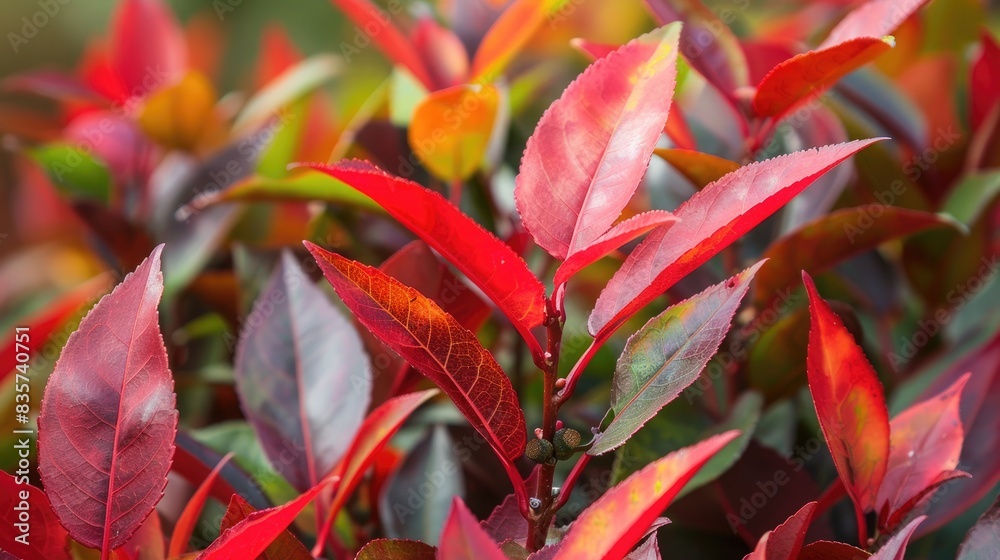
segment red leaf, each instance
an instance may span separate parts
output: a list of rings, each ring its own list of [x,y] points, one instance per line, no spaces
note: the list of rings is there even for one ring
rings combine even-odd
[[[70,560],[68,534],[60,524],[51,506],[49,499],[42,490],[28,484],[27,474],[20,474],[16,477],[0,470],[0,509],[3,513],[3,517],[0,521],[0,549],[8,552],[23,560]],[[28,545],[14,539],[27,533]],[[28,516],[27,523],[21,518],[22,512],[26,512]]]
[[[39,419],[39,472],[56,514],[71,536],[82,544],[101,549],[105,556],[125,543],[161,499],[173,453],[177,421],[173,383],[158,322],[157,306],[164,287],[160,267],[161,244],[142,264],[91,310],[68,340],[46,386]]]
[[[481,522],[482,527],[494,541],[500,543],[510,540],[524,542],[528,531],[528,521],[521,515],[517,495],[510,494],[499,505],[495,507],[488,518]],[[533,489],[534,485],[529,482],[526,486]]]
[[[548,18],[552,10],[561,5],[558,0],[514,0],[493,24],[482,39],[475,54],[471,72],[471,82],[482,83],[497,80],[504,69],[513,57],[526,45],[528,41]]]
[[[279,534],[255,560],[309,560],[313,558],[309,551],[291,532],[286,529]],[[238,494],[234,494],[229,503],[220,525],[220,534],[236,526],[258,510],[254,508]]]
[[[844,543],[828,541],[817,541],[808,545],[803,548],[798,560],[863,560],[868,558],[872,555],[866,551]]]
[[[308,504],[312,501],[329,485],[339,481],[335,476],[323,480],[317,485],[293,500],[283,505],[254,512],[235,525],[228,529],[199,556],[197,560],[227,560],[235,558],[257,558],[285,531]]]
[[[933,214],[878,204],[841,209],[822,216],[772,243],[763,255],[775,264],[766,268],[759,273],[755,291],[756,306],[760,309],[768,308],[780,297],[784,290],[796,284],[803,269],[812,274],[824,272],[836,264],[853,256],[874,248],[887,241],[929,229],[944,226],[956,226],[957,222],[947,216]]]
[[[429,72],[411,43],[392,22],[392,14],[374,5],[367,0],[330,0],[356,25],[358,35],[370,40],[393,62],[405,68],[430,91],[436,89]],[[368,45],[348,44],[358,50]]]
[[[818,48],[823,49],[862,37],[882,37],[891,34],[908,18],[924,5],[929,0],[869,0],[865,4],[854,10],[838,23]]]
[[[440,195],[413,182],[389,174],[367,163],[354,161],[332,166],[314,164],[313,167],[343,181],[376,201],[389,213],[468,276],[470,280],[485,292],[508,317],[529,343],[538,344],[529,329],[541,324],[544,318],[544,287],[528,269],[524,261],[505,244],[473,221]]]
[[[475,335],[463,327],[431,300],[375,269],[326,251],[316,245],[305,243],[338,294],[363,324],[385,344],[399,354],[443,389],[475,428],[487,439],[498,455],[512,461],[523,453],[525,445],[525,421],[509,379],[491,354],[481,346]]]
[[[366,544],[358,553],[355,560],[435,560],[436,549],[428,544],[418,541],[399,539],[376,539]]]
[[[762,537],[753,552],[744,557],[744,560],[794,560],[798,558],[808,529],[818,502],[813,501],[808,503],[800,509],[783,523]]]
[[[942,483],[967,474],[955,470],[959,463],[964,437],[959,408],[963,390],[970,377],[967,373],[947,389],[933,398],[912,406],[895,417],[890,423],[890,451],[887,470],[878,493],[876,502],[880,529],[884,532],[892,531]]]
[[[142,524],[125,544],[120,548],[112,552],[112,558],[121,558],[125,560],[163,560],[167,558],[166,551],[167,547],[164,537],[163,527],[158,512],[154,511]]]
[[[438,548],[437,559],[442,560],[507,560],[497,545],[480,525],[478,521],[468,509],[460,498],[456,497],[453,502],[452,510],[443,528]]]
[[[921,516],[914,519],[892,536],[876,553],[869,557],[872,560],[903,560],[907,544],[917,527],[921,523],[926,519],[926,516]]]
[[[651,210],[632,217],[615,225],[603,235],[597,239],[589,246],[569,256],[556,270],[554,281],[554,286],[560,286],[566,283],[574,274],[627,243],[660,226],[668,228],[677,220],[670,212],[659,210]]]
[[[966,536],[958,552],[956,560],[980,560],[997,557],[1000,552],[1000,497],[993,504],[979,519]]]
[[[378,455],[409,415],[430,398],[437,394],[438,390],[429,390],[396,397],[388,400],[370,413],[358,430],[349,450],[333,474],[339,476],[342,482],[335,491],[324,526],[319,534],[320,538],[314,551],[316,556],[321,556],[323,549],[323,541],[340,509],[357,486]]]
[[[185,506],[174,527],[168,549],[168,556],[172,558],[182,555],[186,551],[188,543],[200,517],[205,504],[213,485],[221,470],[234,454],[230,452],[222,458],[201,484]]]
[[[303,271],[291,253],[286,251],[266,286],[262,291],[241,331],[235,362],[236,388],[244,414],[253,427],[265,452],[282,475],[301,493],[316,485],[337,463],[345,453],[369,406],[371,386],[371,367],[360,338],[355,328]],[[290,448],[303,450],[289,461],[287,454]]]
[[[649,536],[649,537],[626,557],[626,560],[663,560],[658,547],[656,533]]]
[[[811,321],[807,363],[809,385],[819,422],[839,475],[859,513],[874,508],[876,494],[885,474],[889,452],[889,423],[882,387],[874,370],[851,334],[840,319],[820,297],[811,278],[803,272],[803,280],[809,297]]]
[[[678,222],[669,229],[655,230],[632,252],[604,289],[588,322],[589,332],[601,341],[612,333],[630,316],[777,210],[824,173],[876,140],[863,140],[799,152],[748,165],[705,187],[674,212]]]
[[[724,22],[698,0],[645,0],[650,10],[661,24],[681,20],[684,24],[680,39],[680,46],[690,64],[724,95],[731,98],[739,87],[749,85],[748,78],[747,62],[738,39]]]
[[[647,529],[685,485],[712,456],[740,433],[735,431],[730,431],[670,454],[652,463],[609,490],[583,512],[571,526],[555,556],[556,560],[581,558],[608,559],[622,558],[642,538]]]
[[[134,98],[140,98],[177,81],[186,74],[187,66],[186,44],[183,31],[164,0],[121,0],[113,25],[112,65],[121,80],[127,95]]]
[[[1000,97],[1000,46],[988,31],[984,31],[980,45],[980,50],[972,64],[970,75],[969,93],[970,97],[969,118],[973,131],[977,131],[980,126],[987,118]]]
[[[679,25],[673,24],[637,38],[588,67],[545,112],[526,146],[515,188],[516,205],[526,227],[540,246],[559,259],[564,259],[591,246],[608,231],[632,196],[644,174],[653,150],[666,122],[675,81]]]
[[[771,70],[758,85],[753,104],[758,115],[779,119],[802,104],[817,97],[831,87],[842,77],[892,48],[892,38],[860,37],[819,50],[808,51],[786,60]]]

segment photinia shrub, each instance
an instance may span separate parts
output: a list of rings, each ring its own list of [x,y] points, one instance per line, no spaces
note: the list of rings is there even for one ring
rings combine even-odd
[[[51,560],[93,558],[619,559],[686,558],[805,559],[1000,558],[999,456],[1000,334],[996,273],[1000,256],[1000,52],[980,1],[871,1],[749,6],[749,2],[528,0],[410,3],[332,0],[348,31],[337,49],[305,57],[282,28],[269,26],[245,93],[219,94],[223,23],[239,2],[219,2],[182,25],[162,0],[120,0],[108,36],[88,49],[74,74],[32,70],[3,80],[5,92],[51,99],[50,129],[10,125],[24,199],[55,216],[40,228],[16,232],[18,262],[45,268],[51,280],[3,284],[0,297],[12,333],[0,349],[4,393],[14,411],[1,481],[6,514],[0,533],[2,557]]]

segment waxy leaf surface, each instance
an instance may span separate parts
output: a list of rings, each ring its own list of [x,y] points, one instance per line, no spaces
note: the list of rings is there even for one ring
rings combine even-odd
[[[959,405],[963,390],[970,377],[966,374],[943,392],[931,399],[917,404],[902,412],[890,421],[890,453],[886,472],[877,495],[876,504],[880,527],[884,531],[891,531],[942,483],[967,474],[955,470],[958,466],[964,439],[964,434],[959,411]]]
[[[796,560],[799,556],[810,523],[818,502],[809,502],[775,529],[766,533],[759,541],[754,551],[746,556],[743,560]]]
[[[811,319],[807,360],[807,376],[818,419],[838,473],[858,511],[868,511],[874,507],[876,494],[885,474],[889,453],[890,430],[883,389],[874,370],[857,343],[842,321],[819,295],[811,278],[803,272],[803,278],[809,298]]]
[[[861,37],[821,50],[807,51],[783,62],[770,71],[758,85],[753,101],[754,108],[758,115],[779,119],[800,105],[817,97],[831,87],[842,77],[891,49],[893,45],[892,38],[872,37]]]
[[[601,294],[588,322],[589,332],[599,339],[606,338],[630,316],[674,284],[773,213],[824,173],[875,140],[852,142],[799,152],[748,165],[705,187],[674,212],[678,222],[668,229],[655,230],[632,252]]]
[[[87,546],[108,552],[123,545],[153,510],[163,493],[173,454],[177,422],[172,376],[168,367],[167,354],[159,328],[157,307],[164,288],[160,265],[161,245],[133,272],[95,306],[68,340],[47,383],[39,417],[38,461],[41,478],[59,520],[74,539]]]
[[[588,67],[545,112],[526,146],[515,188],[516,205],[526,227],[540,246],[557,258],[563,259],[590,246],[607,232],[630,200],[645,172],[653,150],[666,122],[676,77],[677,44],[680,31],[680,24],[673,24],[639,37]]]
[[[671,307],[651,320],[629,339],[617,364],[611,391],[611,407],[616,416],[587,453],[598,455],[617,448],[696,379],[722,343],[729,330],[732,318],[749,288],[750,282],[763,261],[738,275]]]
[[[257,558],[257,560],[309,560],[313,558],[309,551],[291,532],[286,529],[277,536]],[[228,506],[220,524],[220,533],[224,533],[238,524],[257,511],[238,494],[234,494]]]
[[[802,269],[814,275],[823,272],[842,261],[873,248],[887,241],[932,228],[955,225],[954,221],[945,216],[882,205],[866,205],[831,212],[807,224],[772,243],[763,255],[773,262],[760,273],[755,289],[756,305],[761,309],[768,307],[780,297],[784,290],[796,284],[800,280]]]
[[[452,504],[451,512],[443,528],[437,554],[438,560],[507,560],[497,545],[481,526],[479,522],[460,498],[455,498]]]
[[[390,214],[437,251],[464,273],[490,297],[529,341],[535,341],[529,330],[541,324],[544,318],[544,286],[530,271],[524,261],[512,249],[483,228],[438,194],[415,183],[389,174],[367,163],[354,161],[332,166],[318,165],[314,167],[350,185],[376,201]]]
[[[586,509],[570,527],[554,557],[558,560],[585,558],[610,560],[624,557],[644,535],[646,531],[682,488],[713,455],[738,435],[734,430],[677,451],[649,465],[612,488]]]
[[[243,411],[277,470],[300,492],[315,486],[340,460],[362,422],[370,402],[371,366],[360,337],[354,327],[304,272],[290,252],[284,252],[279,265],[258,297],[240,334],[235,363],[236,387]],[[303,450],[290,460],[286,457],[290,448]]]
[[[516,395],[507,376],[493,357],[479,342],[475,336],[428,298],[375,269],[326,251],[312,244],[307,244],[327,278],[340,296],[361,322],[383,342],[442,388],[474,427],[483,435],[500,456],[513,460],[523,453],[525,445],[525,421]]]

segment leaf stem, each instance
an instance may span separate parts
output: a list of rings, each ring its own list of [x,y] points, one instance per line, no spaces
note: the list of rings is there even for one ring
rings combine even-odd
[[[557,511],[563,507],[567,503],[569,498],[576,483],[590,461],[592,457],[589,453],[583,453],[577,461],[570,472],[567,476],[559,492],[558,499],[553,509]]]

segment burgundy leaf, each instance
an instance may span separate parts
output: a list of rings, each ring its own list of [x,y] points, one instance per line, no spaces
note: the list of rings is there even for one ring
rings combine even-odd
[[[557,258],[564,259],[591,246],[607,232],[630,200],[645,172],[653,150],[667,120],[676,76],[677,42],[681,26],[673,24],[639,37],[588,67],[545,112],[526,146],[515,188],[516,205],[526,227],[540,246]]]
[[[360,338],[354,327],[302,270],[292,253],[286,251],[268,283],[259,296],[240,334],[235,363],[236,387],[245,416],[254,428],[264,450],[281,474],[300,492],[312,487],[330,472],[343,455],[362,421],[370,403],[371,367]],[[303,450],[290,455],[288,449]]]
[[[775,529],[765,534],[760,540],[754,551],[746,556],[743,560],[794,560],[798,558],[808,529],[813,517],[818,502],[813,501],[808,503]]]
[[[173,381],[159,328],[157,307],[164,287],[160,270],[161,244],[142,264],[91,310],[68,340],[46,386],[39,419],[39,471],[54,510],[71,536],[84,545],[101,549],[104,556],[124,544],[148,516],[162,496],[172,458],[177,421]]]
[[[673,227],[654,230],[629,256],[601,294],[588,322],[589,332],[599,340],[603,340],[618,328],[627,318],[781,207],[825,172],[876,140],[862,140],[799,152],[748,165],[726,175],[697,193],[674,213],[678,221]]]

